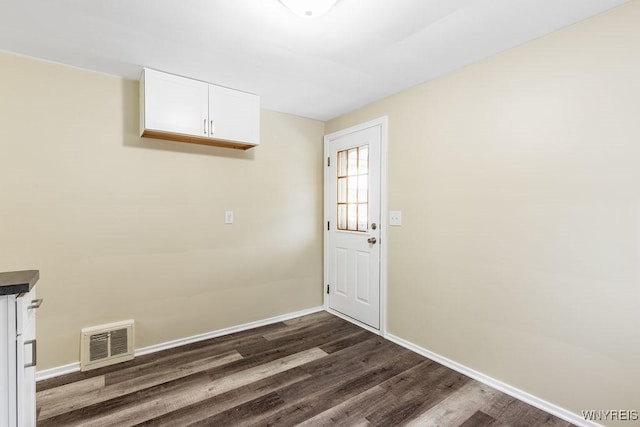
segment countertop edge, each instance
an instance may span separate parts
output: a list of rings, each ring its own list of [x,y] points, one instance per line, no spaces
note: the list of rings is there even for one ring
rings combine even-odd
[[[35,285],[39,278],[39,270],[25,270],[23,271],[4,272],[0,273],[0,296],[23,294],[28,293]]]

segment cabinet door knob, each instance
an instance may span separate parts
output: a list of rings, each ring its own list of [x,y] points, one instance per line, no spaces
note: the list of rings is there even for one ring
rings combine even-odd
[[[207,119],[204,119],[204,133],[206,136],[208,132],[207,131]]]
[[[38,309],[42,305],[43,299],[34,299],[36,300],[32,300],[31,302],[27,307],[27,309]]]
[[[210,122],[210,132],[213,136],[214,130],[214,124],[212,119]]]

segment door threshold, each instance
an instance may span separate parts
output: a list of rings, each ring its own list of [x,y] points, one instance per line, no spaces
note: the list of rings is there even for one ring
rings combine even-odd
[[[370,326],[344,314],[328,307],[324,310],[329,313],[341,318],[362,328],[377,335],[384,337],[384,335],[381,329],[377,329]]]

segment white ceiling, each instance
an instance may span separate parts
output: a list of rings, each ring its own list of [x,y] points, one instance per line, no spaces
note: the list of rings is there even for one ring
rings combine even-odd
[[[283,7],[279,0],[0,0],[0,49],[130,78],[137,79],[143,66],[198,79],[260,95],[264,108],[322,120],[326,120],[583,19],[624,3],[629,0],[340,0],[328,14],[316,20],[301,19]]]

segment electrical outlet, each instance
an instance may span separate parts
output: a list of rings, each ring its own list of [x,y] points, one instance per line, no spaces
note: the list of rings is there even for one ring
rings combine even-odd
[[[225,224],[233,224],[234,220],[234,212],[232,211],[225,211]]]
[[[402,224],[402,212],[400,211],[390,211],[389,214],[389,225],[392,226],[401,226]]]

